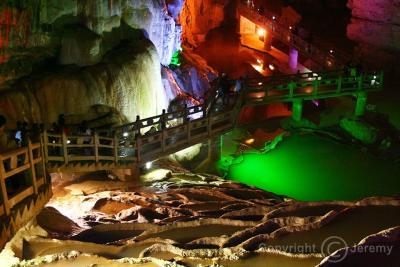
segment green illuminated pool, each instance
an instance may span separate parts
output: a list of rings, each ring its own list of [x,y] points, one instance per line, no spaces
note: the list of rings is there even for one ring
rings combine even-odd
[[[312,135],[293,135],[282,142],[276,149],[265,154],[245,154],[242,159],[238,158],[229,168],[228,178],[278,194],[285,195],[300,200],[309,201],[332,200],[353,200],[369,196],[400,195],[400,166],[378,159],[357,149],[340,144]]]

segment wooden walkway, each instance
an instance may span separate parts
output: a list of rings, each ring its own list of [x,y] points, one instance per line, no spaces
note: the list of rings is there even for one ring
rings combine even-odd
[[[382,89],[383,83],[383,74],[361,74],[357,76],[348,76],[342,71],[321,73],[308,73],[285,76],[277,76],[259,79],[249,79],[244,82],[244,89],[232,99],[230,106],[223,111],[215,112],[215,105],[203,105],[188,107],[178,111],[168,113],[164,111],[161,115],[143,119],[139,118],[134,122],[114,129],[107,134],[94,133],[90,136],[70,136],[44,132],[40,144],[30,144],[26,147],[0,154],[0,247],[27,221],[40,211],[51,196],[51,183],[47,173],[56,171],[67,170],[78,172],[85,172],[101,170],[126,169],[131,169],[218,136],[231,130],[235,127],[237,118],[242,107],[250,105],[263,105],[273,102],[285,102],[292,101],[298,103],[304,100],[352,95],[356,97],[360,94],[364,95],[370,92]],[[26,185],[17,191],[15,186],[21,184]]]

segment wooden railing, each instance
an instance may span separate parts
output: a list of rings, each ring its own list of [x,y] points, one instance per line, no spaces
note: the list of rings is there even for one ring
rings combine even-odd
[[[266,28],[270,31],[272,31],[273,37],[285,44],[296,49],[301,53],[314,61],[320,65],[331,69],[334,68],[338,68],[345,65],[349,61],[351,60],[351,56],[346,53],[335,48],[329,47],[326,45],[311,43],[301,37],[293,32],[294,30],[293,25],[288,25],[281,23],[280,18],[272,13],[264,12],[264,14],[260,14],[257,10],[246,4],[240,1],[238,8],[239,14],[260,25]]]
[[[1,198],[0,213],[0,217],[3,215],[9,215],[13,207],[14,207],[28,197],[34,194],[38,194],[38,191],[41,186],[49,182],[47,179],[42,148],[41,144],[35,144],[29,143],[27,147],[17,149],[6,153],[0,154],[0,185],[1,189],[0,194]],[[14,186],[19,188],[10,188]],[[26,186],[21,187],[24,183]]]
[[[215,114],[206,117],[204,105],[199,105],[168,113],[164,110],[161,115],[143,119],[137,118],[136,122],[116,128],[105,135],[96,132],[91,135],[68,136],[64,133],[60,134],[45,132],[43,144],[47,163],[63,165],[78,163],[85,164],[83,163],[102,165],[110,164],[121,165],[126,164],[141,163],[154,160],[165,155],[173,153],[217,135],[221,134],[232,129],[235,119],[232,109]]]
[[[295,75],[285,76],[279,76],[267,77],[263,79],[251,79],[246,81],[244,97],[244,105],[250,105],[265,104],[273,102],[287,102],[296,99],[301,99],[308,100],[333,97],[337,97],[356,94],[360,92],[368,92],[381,90],[383,87],[383,81],[384,77],[383,72],[378,73],[362,74],[354,76],[347,74],[342,71],[336,71],[332,72],[319,73],[313,72]]]

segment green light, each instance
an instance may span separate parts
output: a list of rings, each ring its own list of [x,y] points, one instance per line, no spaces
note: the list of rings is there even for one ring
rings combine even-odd
[[[173,66],[179,66],[181,65],[181,61],[180,59],[181,53],[183,50],[184,49],[180,48],[173,54],[171,61],[170,66],[172,65]]]
[[[284,140],[277,148],[266,153],[257,153],[245,154],[237,158],[227,157],[222,158],[218,164],[220,171],[227,173],[227,178],[260,188],[274,193],[288,196],[300,200],[309,201],[332,200],[352,200],[370,196],[396,195],[400,186],[400,167],[392,163],[381,160],[353,148],[312,135],[295,135]]]

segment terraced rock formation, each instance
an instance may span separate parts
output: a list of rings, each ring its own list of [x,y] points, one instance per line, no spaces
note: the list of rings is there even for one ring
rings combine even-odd
[[[108,186],[112,183],[105,181],[82,180],[64,187],[64,194],[55,192],[55,197],[31,225],[31,229],[45,229],[47,234],[25,229],[24,241],[15,238],[5,249],[14,253],[13,263],[17,266],[80,266],[87,263],[104,265],[124,266],[130,263],[142,266],[315,266],[336,250],[359,243],[364,238],[384,230],[400,225],[400,198],[370,198],[355,202],[334,201],[330,202],[300,202],[236,183],[225,181],[215,177],[195,175],[187,173],[167,173],[141,187],[114,190]],[[340,237],[344,242],[334,248],[327,246],[326,240],[333,236]],[[399,245],[399,234],[392,234],[392,245]],[[386,261],[395,260],[395,257],[387,256]]]

